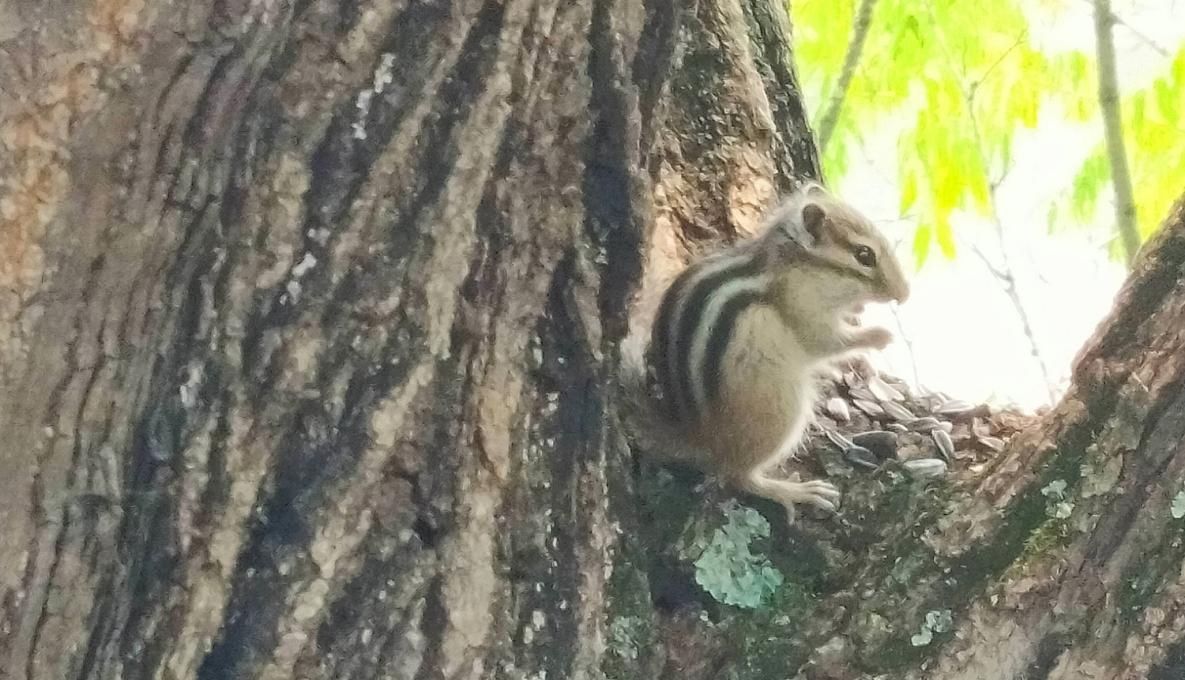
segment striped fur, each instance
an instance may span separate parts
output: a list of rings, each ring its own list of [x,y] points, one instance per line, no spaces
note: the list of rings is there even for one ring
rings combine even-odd
[[[676,459],[691,462],[735,488],[780,502],[792,522],[795,505],[805,504],[835,511],[841,494],[831,483],[821,480],[800,482],[777,479],[767,474],[800,442],[816,398],[813,379],[819,368],[852,352],[884,347],[892,337],[886,329],[862,327],[851,320],[866,302],[905,301],[910,288],[888,242],[864,216],[816,186],[809,186],[773,208],[759,237],[691,265],[670,284],[660,303],[647,352],[659,398],[637,411],[654,422],[658,450],[681,450]]]
[[[653,329],[651,361],[667,408],[667,415],[675,420],[690,424],[698,421],[718,394],[722,359],[728,347],[736,319],[749,305],[766,303],[769,281],[754,250],[740,250],[710,258],[688,268],[672,284],[663,298]]]

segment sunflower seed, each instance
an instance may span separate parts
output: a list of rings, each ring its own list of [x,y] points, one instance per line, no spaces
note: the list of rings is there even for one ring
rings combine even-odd
[[[873,392],[866,388],[861,386],[851,387],[849,391],[850,396],[854,399],[859,399],[867,401],[876,401],[877,399]]]
[[[935,429],[930,432],[931,436],[938,448],[943,458],[948,461],[952,459],[955,451],[954,445],[949,434],[941,429]]]
[[[927,432],[940,426],[940,421],[934,417],[926,416],[927,417],[917,418],[907,422],[906,425],[912,430],[920,432]]]
[[[988,436],[986,437],[981,437],[978,441],[986,447],[996,452],[1002,451],[1006,443],[1002,439],[995,437]]]
[[[839,397],[833,397],[826,402],[826,409],[828,413],[838,421],[845,422],[850,421],[850,412],[846,401]]]
[[[882,404],[884,411],[898,421],[910,421],[915,418],[914,414],[896,402],[889,401]]]
[[[941,415],[960,415],[968,413],[972,411],[976,408],[973,404],[960,400],[948,400],[935,409],[935,413]]]
[[[826,430],[825,435],[831,442],[833,444],[842,451],[844,451],[856,445],[851,440],[834,430]]]
[[[905,461],[928,457],[928,451],[923,452],[922,447],[915,444],[903,444],[898,448],[897,455],[897,460]]]
[[[884,410],[880,405],[875,402],[862,399],[854,399],[853,404],[870,416],[880,416],[884,414]]]
[[[849,448],[844,453],[844,458],[857,467],[873,470],[879,468],[879,461],[872,451],[862,446],[855,445]]]
[[[991,436],[991,427],[984,419],[976,417],[972,420],[970,430],[976,437],[981,438]]]
[[[882,459],[895,458],[898,447],[898,439],[896,433],[885,431],[871,431],[853,435],[851,439],[856,445],[870,451],[878,458]]]
[[[918,479],[930,479],[945,475],[947,469],[947,465],[945,461],[934,458],[921,458],[907,461],[902,464],[909,474]]]
[[[900,401],[904,399],[903,395],[885,382],[881,377],[873,375],[867,382],[867,387],[877,399],[883,402],[888,401]]]

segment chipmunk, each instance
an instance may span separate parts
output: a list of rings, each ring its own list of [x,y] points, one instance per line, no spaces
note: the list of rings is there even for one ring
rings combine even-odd
[[[858,326],[858,316],[866,302],[905,301],[910,288],[888,242],[866,217],[810,182],[770,212],[760,236],[693,263],[669,285],[659,305],[644,362],[648,363],[650,416],[629,415],[646,419],[650,443],[669,452],[658,457],[679,458],[719,477],[727,486],[781,503],[793,523],[796,504],[808,504],[835,510],[841,493],[828,481],[797,482],[769,477],[767,472],[795,451],[813,415],[819,373],[838,359],[859,351],[884,348],[893,339],[887,328]]]

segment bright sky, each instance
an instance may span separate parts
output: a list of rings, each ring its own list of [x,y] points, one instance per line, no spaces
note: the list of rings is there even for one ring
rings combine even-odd
[[[1110,199],[1102,201],[1095,222],[1081,229],[1049,234],[1045,225],[1048,207],[1069,185],[1086,153],[1101,139],[1101,127],[1072,125],[1054,115],[1043,115],[1036,129],[1016,136],[1014,168],[999,190],[999,203],[1009,261],[1040,352],[1059,396],[1067,381],[1074,355],[1108,311],[1125,274],[1121,265],[1105,258],[1102,244],[1112,237],[1113,214]],[[973,245],[998,265],[1001,261],[999,241],[990,223],[971,215],[957,215],[952,223],[960,248],[956,261],[947,261],[935,250],[921,272],[914,274],[912,298],[894,314],[888,309],[868,310],[865,322],[880,322],[897,332],[898,340],[880,360],[887,372],[963,399],[1034,408],[1049,402],[1050,394],[1015,309],[1002,287],[973,251]],[[1172,51],[1185,40],[1185,0],[1113,0],[1113,11],[1144,37],[1121,25],[1114,29],[1122,89],[1141,87],[1166,67],[1168,59],[1147,44],[1148,39]],[[902,262],[913,262],[909,252],[913,226],[897,219],[898,190],[895,180],[897,131],[891,126],[866,132],[867,146],[836,188],[901,243]],[[1049,49],[1078,48],[1093,54],[1093,25],[1087,0],[1064,0],[1057,18],[1034,15],[1034,38]]]

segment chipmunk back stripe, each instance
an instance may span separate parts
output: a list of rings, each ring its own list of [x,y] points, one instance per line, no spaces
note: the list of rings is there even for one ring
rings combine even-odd
[[[716,257],[701,261],[688,267],[675,278],[662,298],[652,329],[652,337],[649,349],[649,363],[653,367],[657,384],[662,394],[660,405],[664,415],[673,420],[680,420],[684,400],[679,393],[676,375],[680,373],[678,354],[673,347],[679,318],[685,305],[687,293],[696,281],[729,264],[729,258]]]
[[[682,292],[698,269],[693,265],[680,273],[670,285],[659,306],[653,326],[648,361],[654,370],[656,382],[662,393],[661,408],[667,417],[674,419],[678,416],[676,396],[672,390],[671,367],[669,358],[670,340],[672,333],[673,319],[682,297]]]
[[[701,270],[694,272],[681,290],[671,325],[672,329],[668,344],[668,362],[670,369],[667,393],[676,395],[675,405],[679,416],[687,422],[692,422],[698,417],[704,404],[702,397],[704,386],[702,376],[699,372],[702,358],[694,355],[694,340],[700,329],[709,330],[715,323],[720,307],[726,300],[717,297],[729,282],[750,280],[762,273],[759,261],[752,253],[746,252],[716,259],[705,263]]]
[[[718,399],[724,356],[734,335],[740,314],[753,305],[766,303],[766,293],[764,289],[749,287],[738,291],[727,298],[716,317],[716,322],[712,325],[706,340],[698,375],[703,376],[705,391],[705,402],[710,403]]]
[[[752,302],[752,296],[762,296],[767,286],[767,279],[759,273],[748,273],[743,269],[731,270],[733,275],[726,280],[722,280],[706,298],[706,303],[699,315],[700,321],[694,329],[687,354],[690,380],[692,403],[696,416],[705,412],[711,404],[708,391],[709,381],[707,355],[711,337],[722,326],[728,326],[736,320],[736,313],[725,314],[726,311],[733,312],[737,300],[742,308]]]

